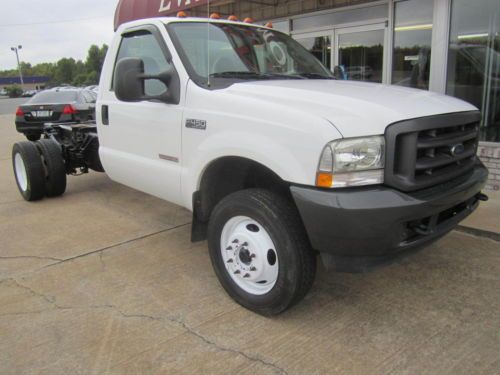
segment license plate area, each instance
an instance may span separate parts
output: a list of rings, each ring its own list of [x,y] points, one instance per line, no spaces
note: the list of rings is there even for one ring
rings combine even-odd
[[[47,118],[52,116],[52,111],[44,110],[40,110],[38,111],[33,111],[32,113],[34,117],[41,118]]]

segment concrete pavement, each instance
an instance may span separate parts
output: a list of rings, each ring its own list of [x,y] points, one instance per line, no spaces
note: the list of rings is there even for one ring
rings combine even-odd
[[[23,104],[30,99],[28,98],[11,98],[1,97],[0,100],[0,115],[14,115],[18,106]]]
[[[24,202],[17,191],[11,170],[10,149],[12,143],[23,138],[16,133],[10,116],[0,116],[0,239],[0,374],[7,374],[234,374],[496,374],[500,364],[500,303],[498,291],[500,268],[500,242],[455,231],[425,250],[398,263],[370,273],[354,275],[324,272],[321,267],[312,291],[300,305],[276,318],[263,318],[240,307],[227,297],[214,275],[205,243],[190,244],[190,214],[183,209],[112,182],[104,175],[95,173],[81,177],[70,177],[67,192],[63,197],[32,203]]]

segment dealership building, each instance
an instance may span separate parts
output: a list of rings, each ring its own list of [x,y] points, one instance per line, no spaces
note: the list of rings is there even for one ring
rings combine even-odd
[[[249,16],[258,23],[272,22],[275,29],[288,33],[305,47],[334,72],[341,72],[341,78],[406,86],[445,94],[461,98],[473,104],[481,110],[482,114],[479,154],[490,170],[488,189],[500,190],[500,0],[384,0],[380,1],[360,0],[289,0],[219,1],[195,0],[146,0],[155,9],[159,9],[159,15],[174,15],[182,9],[190,16],[207,17],[207,13],[217,12],[223,17],[236,14],[241,20]]]

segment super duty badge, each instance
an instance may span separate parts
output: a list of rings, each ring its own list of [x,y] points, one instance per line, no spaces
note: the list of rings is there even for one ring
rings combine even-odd
[[[205,130],[206,128],[206,122],[205,120],[191,119],[186,119],[186,127],[189,128],[201,130]]]

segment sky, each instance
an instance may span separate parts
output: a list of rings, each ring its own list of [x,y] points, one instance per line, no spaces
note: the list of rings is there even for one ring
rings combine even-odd
[[[45,62],[55,62],[64,57],[69,57],[85,60],[89,47],[93,44],[101,45],[105,43],[109,45],[113,36],[113,21],[115,9],[119,0],[0,0],[0,70],[17,68],[15,53],[10,50],[12,46],[22,45],[20,52],[20,60],[34,64]]]

